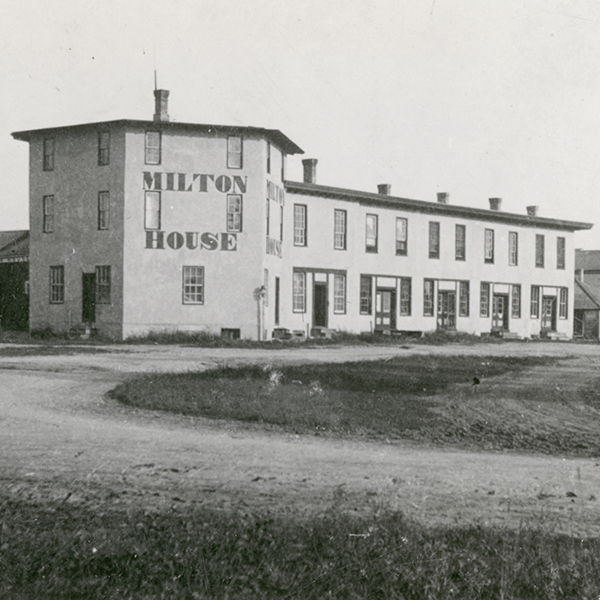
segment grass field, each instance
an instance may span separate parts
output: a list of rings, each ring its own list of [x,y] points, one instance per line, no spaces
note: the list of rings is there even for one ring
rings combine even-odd
[[[600,425],[600,390],[595,379],[583,380],[579,377],[561,377],[557,360],[538,357],[409,356],[390,360],[335,364],[321,364],[264,368],[258,367],[223,368],[201,373],[143,376],[127,381],[111,393],[120,402],[138,407],[176,412],[181,414],[265,424],[298,433],[313,433],[390,440],[406,439],[440,445],[494,449],[526,450],[557,454],[595,456],[600,455],[600,440],[596,434]]]

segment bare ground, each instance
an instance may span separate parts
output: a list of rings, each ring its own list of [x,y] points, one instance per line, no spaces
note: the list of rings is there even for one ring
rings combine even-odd
[[[600,473],[600,458],[570,459],[542,455],[448,450],[405,443],[391,444],[290,435],[279,431],[129,409],[106,398],[104,394],[131,373],[198,370],[222,364],[336,361],[378,358],[407,354],[537,355],[567,358],[556,372],[541,367],[524,373],[528,386],[556,379],[556,386],[600,376],[600,347],[594,345],[519,343],[502,345],[385,347],[296,348],[281,351],[144,346],[107,346],[102,354],[0,356],[0,479],[9,495],[37,503],[52,498],[105,510],[109,507],[145,507],[149,510],[190,504],[248,512],[271,511],[317,515],[331,509],[362,512],[392,507],[426,524],[537,524],[580,536],[600,535]],[[496,389],[490,396],[486,413],[497,414],[502,394]],[[505,385],[524,382],[506,380]]]

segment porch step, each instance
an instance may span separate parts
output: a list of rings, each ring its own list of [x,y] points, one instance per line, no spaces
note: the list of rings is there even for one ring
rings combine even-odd
[[[334,334],[335,334],[336,330],[326,328],[322,327],[312,327],[310,334],[312,338],[321,338],[332,339]]]
[[[84,340],[89,339],[96,334],[96,329],[87,324],[82,323],[82,324],[75,325],[70,328],[67,334],[69,339],[80,339]]]
[[[555,341],[566,341],[570,338],[564,333],[560,332],[547,332],[547,333],[543,335],[548,339]]]

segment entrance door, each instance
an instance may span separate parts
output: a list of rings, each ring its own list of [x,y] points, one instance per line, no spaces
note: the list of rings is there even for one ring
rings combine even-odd
[[[313,290],[313,327],[327,327],[328,315],[328,287],[326,282],[315,282]]]
[[[395,309],[396,303],[396,292],[392,290],[386,290],[378,289],[376,293],[375,331],[390,333],[389,332],[396,329]]]
[[[541,323],[542,331],[556,331],[556,297],[544,296],[542,300],[542,319]]]
[[[502,294],[494,294],[493,299],[492,329],[494,331],[509,331],[509,308],[508,295]]]
[[[82,273],[82,322],[87,323],[95,323],[96,284],[96,277],[95,273]]]
[[[438,292],[438,321],[437,319],[438,328],[443,329],[448,329],[452,330],[456,328],[456,291],[442,291],[444,290]]]
[[[275,308],[274,323],[278,327],[280,319],[280,278],[275,276]]]

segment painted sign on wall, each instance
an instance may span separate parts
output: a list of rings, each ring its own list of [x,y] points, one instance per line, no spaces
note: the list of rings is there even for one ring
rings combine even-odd
[[[199,192],[204,193],[216,190],[223,193],[246,193],[247,189],[247,176],[237,176],[192,173],[194,174],[180,173],[158,172],[143,172],[143,189],[147,190],[187,192]]]
[[[178,250],[184,248],[191,250],[204,250],[213,251],[217,250],[224,251],[237,251],[237,235],[234,233],[222,232],[224,233],[198,232],[172,232],[156,231],[146,231],[146,249],[161,249],[169,248],[174,250]]]

